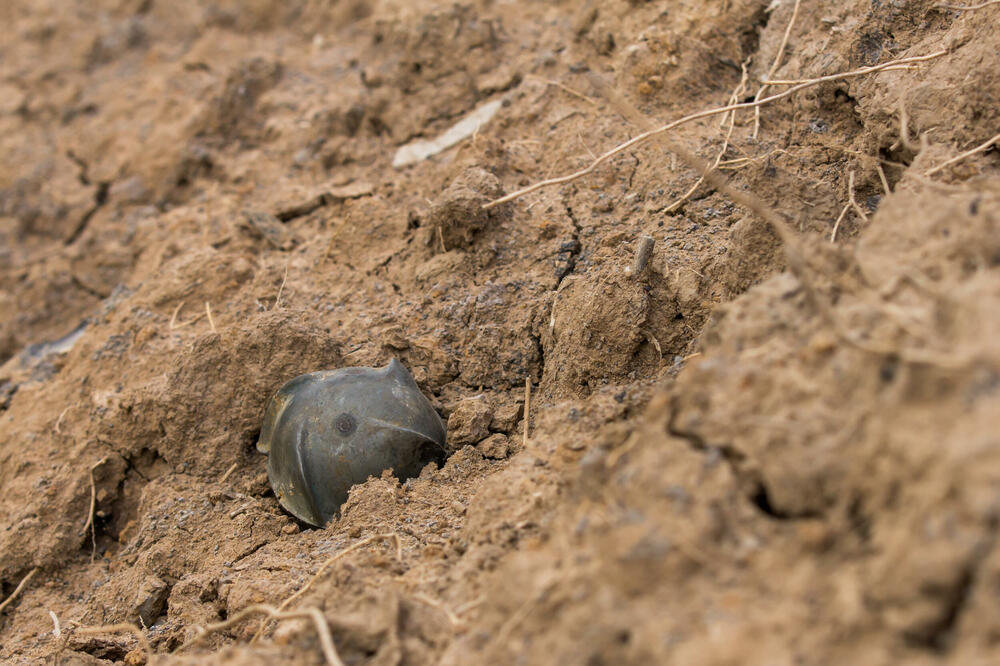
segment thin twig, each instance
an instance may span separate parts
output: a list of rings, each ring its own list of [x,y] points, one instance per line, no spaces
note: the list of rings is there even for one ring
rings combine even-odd
[[[219,480],[218,483],[221,484],[225,482],[229,477],[238,467],[238,462],[234,462],[227,470]]]
[[[241,622],[251,615],[260,614],[266,615],[266,619],[273,619],[278,621],[286,619],[311,619],[316,629],[324,655],[329,666],[345,666],[338,654],[328,624],[319,609],[311,607],[293,611],[284,612],[268,605],[256,604],[245,608],[235,615],[222,622],[206,626],[201,633],[176,649],[175,653],[199,643],[212,634],[224,630]]]
[[[35,567],[27,573],[15,589],[0,605],[0,612],[7,608],[22,591],[34,575],[38,573],[39,568]]]
[[[784,55],[790,35],[798,14],[801,0],[795,0],[791,17],[788,23],[774,61],[767,75],[766,79],[771,79],[779,68]],[[755,106],[754,128],[752,136],[756,141],[758,137],[760,126],[760,106]],[[754,97],[755,102],[760,100],[769,85],[769,81],[765,81]]]
[[[394,542],[397,560],[402,561],[402,553],[401,542],[398,535],[394,533],[375,535],[366,538],[346,548],[328,559],[321,565],[316,574],[300,589],[282,602],[278,607],[277,611],[283,611],[294,601],[306,593],[325,572],[337,561],[349,554],[375,541],[390,540]],[[265,618],[251,640],[253,644],[263,634],[268,618]]]
[[[633,263],[629,270],[630,277],[638,279],[647,267],[651,258],[655,242],[652,236],[644,235],[639,239]]]
[[[130,633],[135,636],[140,646],[147,655],[147,663],[152,661],[154,654],[151,646],[148,640],[142,631],[137,627],[131,624],[125,623],[106,625],[91,627],[85,627],[74,630],[77,634],[92,635],[104,633]]]
[[[231,519],[236,517],[240,515],[256,505],[256,500],[252,500],[233,510],[228,514]]]
[[[620,153],[676,128],[703,118],[743,109],[749,109],[772,103],[790,96],[800,91],[823,83],[857,77],[881,71],[887,68],[907,63],[924,62],[947,55],[948,50],[942,50],[931,54],[901,59],[881,64],[819,77],[794,86],[780,93],[752,102],[732,104],[698,112],[644,132],[606,152],[588,166],[578,171],[564,176],[546,179],[484,204],[483,209],[490,209],[546,187],[568,183],[594,172],[598,167]]]
[[[530,408],[531,394],[531,382],[530,377],[525,377],[525,393],[523,439],[523,444],[527,446],[529,438]]]
[[[952,165],[976,154],[987,151],[992,146],[1000,141],[1000,133],[986,141],[986,142],[947,161],[938,166],[931,169],[925,172],[924,176],[930,176]]]

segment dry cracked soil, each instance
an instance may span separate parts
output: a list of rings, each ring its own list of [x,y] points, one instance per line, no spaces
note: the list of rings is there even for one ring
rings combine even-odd
[[[7,664],[502,664],[998,664],[1000,652],[1000,2],[941,5],[931,0],[458,0],[5,0],[0,10],[0,594],[0,660]],[[406,481],[387,473],[355,486],[339,517],[322,529],[299,523],[278,505],[255,445],[267,400],[290,377],[318,369],[380,365],[400,359],[448,425],[449,459]],[[643,130],[729,104],[739,109],[699,117],[604,157]],[[587,173],[487,209],[484,204],[530,185],[583,170]],[[442,137],[452,140],[408,161],[399,150]],[[261,625],[263,606],[299,613]]]

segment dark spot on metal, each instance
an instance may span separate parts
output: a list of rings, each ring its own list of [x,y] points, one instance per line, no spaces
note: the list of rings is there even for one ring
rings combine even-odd
[[[335,418],[335,426],[338,433],[342,436],[348,436],[356,430],[357,425],[354,417],[347,413],[342,413]]]

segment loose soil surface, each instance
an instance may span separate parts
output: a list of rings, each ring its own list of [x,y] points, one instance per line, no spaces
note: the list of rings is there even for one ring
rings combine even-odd
[[[958,10],[923,0],[560,1],[6,0],[0,17],[0,599],[31,577],[0,613],[0,661],[11,664],[325,664],[316,616],[346,664],[997,664],[1000,659],[1000,153],[997,144],[935,169],[1000,134],[1000,3]],[[449,425],[449,460],[402,483],[389,473],[356,486],[339,517],[321,530],[297,522],[277,504],[255,445],[267,400],[290,377],[318,369],[382,365],[401,360]],[[933,53],[926,62],[818,84],[754,110],[702,118],[610,158],[584,177],[484,210],[481,204],[546,178],[572,173],[642,130],[709,108],[756,99],[762,79],[802,80]],[[415,165],[392,166],[401,145],[436,138],[482,104],[500,101],[499,110],[459,143]],[[279,606],[317,576],[286,608],[316,614],[261,626],[252,605]],[[126,630],[87,633],[87,627],[124,623],[137,627],[154,655]],[[631,271],[643,235],[655,241],[648,267]],[[692,166],[691,154],[718,166],[728,185]],[[206,625],[232,623],[186,646]]]

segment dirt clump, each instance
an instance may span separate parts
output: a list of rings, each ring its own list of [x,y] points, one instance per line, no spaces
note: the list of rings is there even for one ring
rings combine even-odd
[[[489,2],[14,2],[0,8],[0,509],[0,661],[12,664],[326,663],[324,629],[347,664],[585,663],[826,664],[987,664],[1000,660],[1000,494],[1000,401],[1000,155],[998,151],[1000,4],[956,8],[931,2]],[[322,529],[299,523],[278,505],[255,445],[269,397],[291,377],[322,369],[381,366],[399,358],[448,426],[448,459],[401,483],[390,471],[354,487],[338,516]],[[437,137],[489,102],[499,110],[459,144],[413,165],[392,166],[401,145]],[[673,150],[654,139],[595,160],[641,131],[622,110],[631,107],[657,125],[732,102],[744,107],[685,123],[667,134]],[[752,101],[820,77],[918,56],[921,60],[811,84],[788,97],[753,109]],[[585,173],[487,210],[483,205],[532,184],[580,171]],[[309,617],[263,622],[262,608],[307,611]],[[653,245],[643,272],[631,269],[647,238]],[[727,187],[684,156],[715,164]]]

